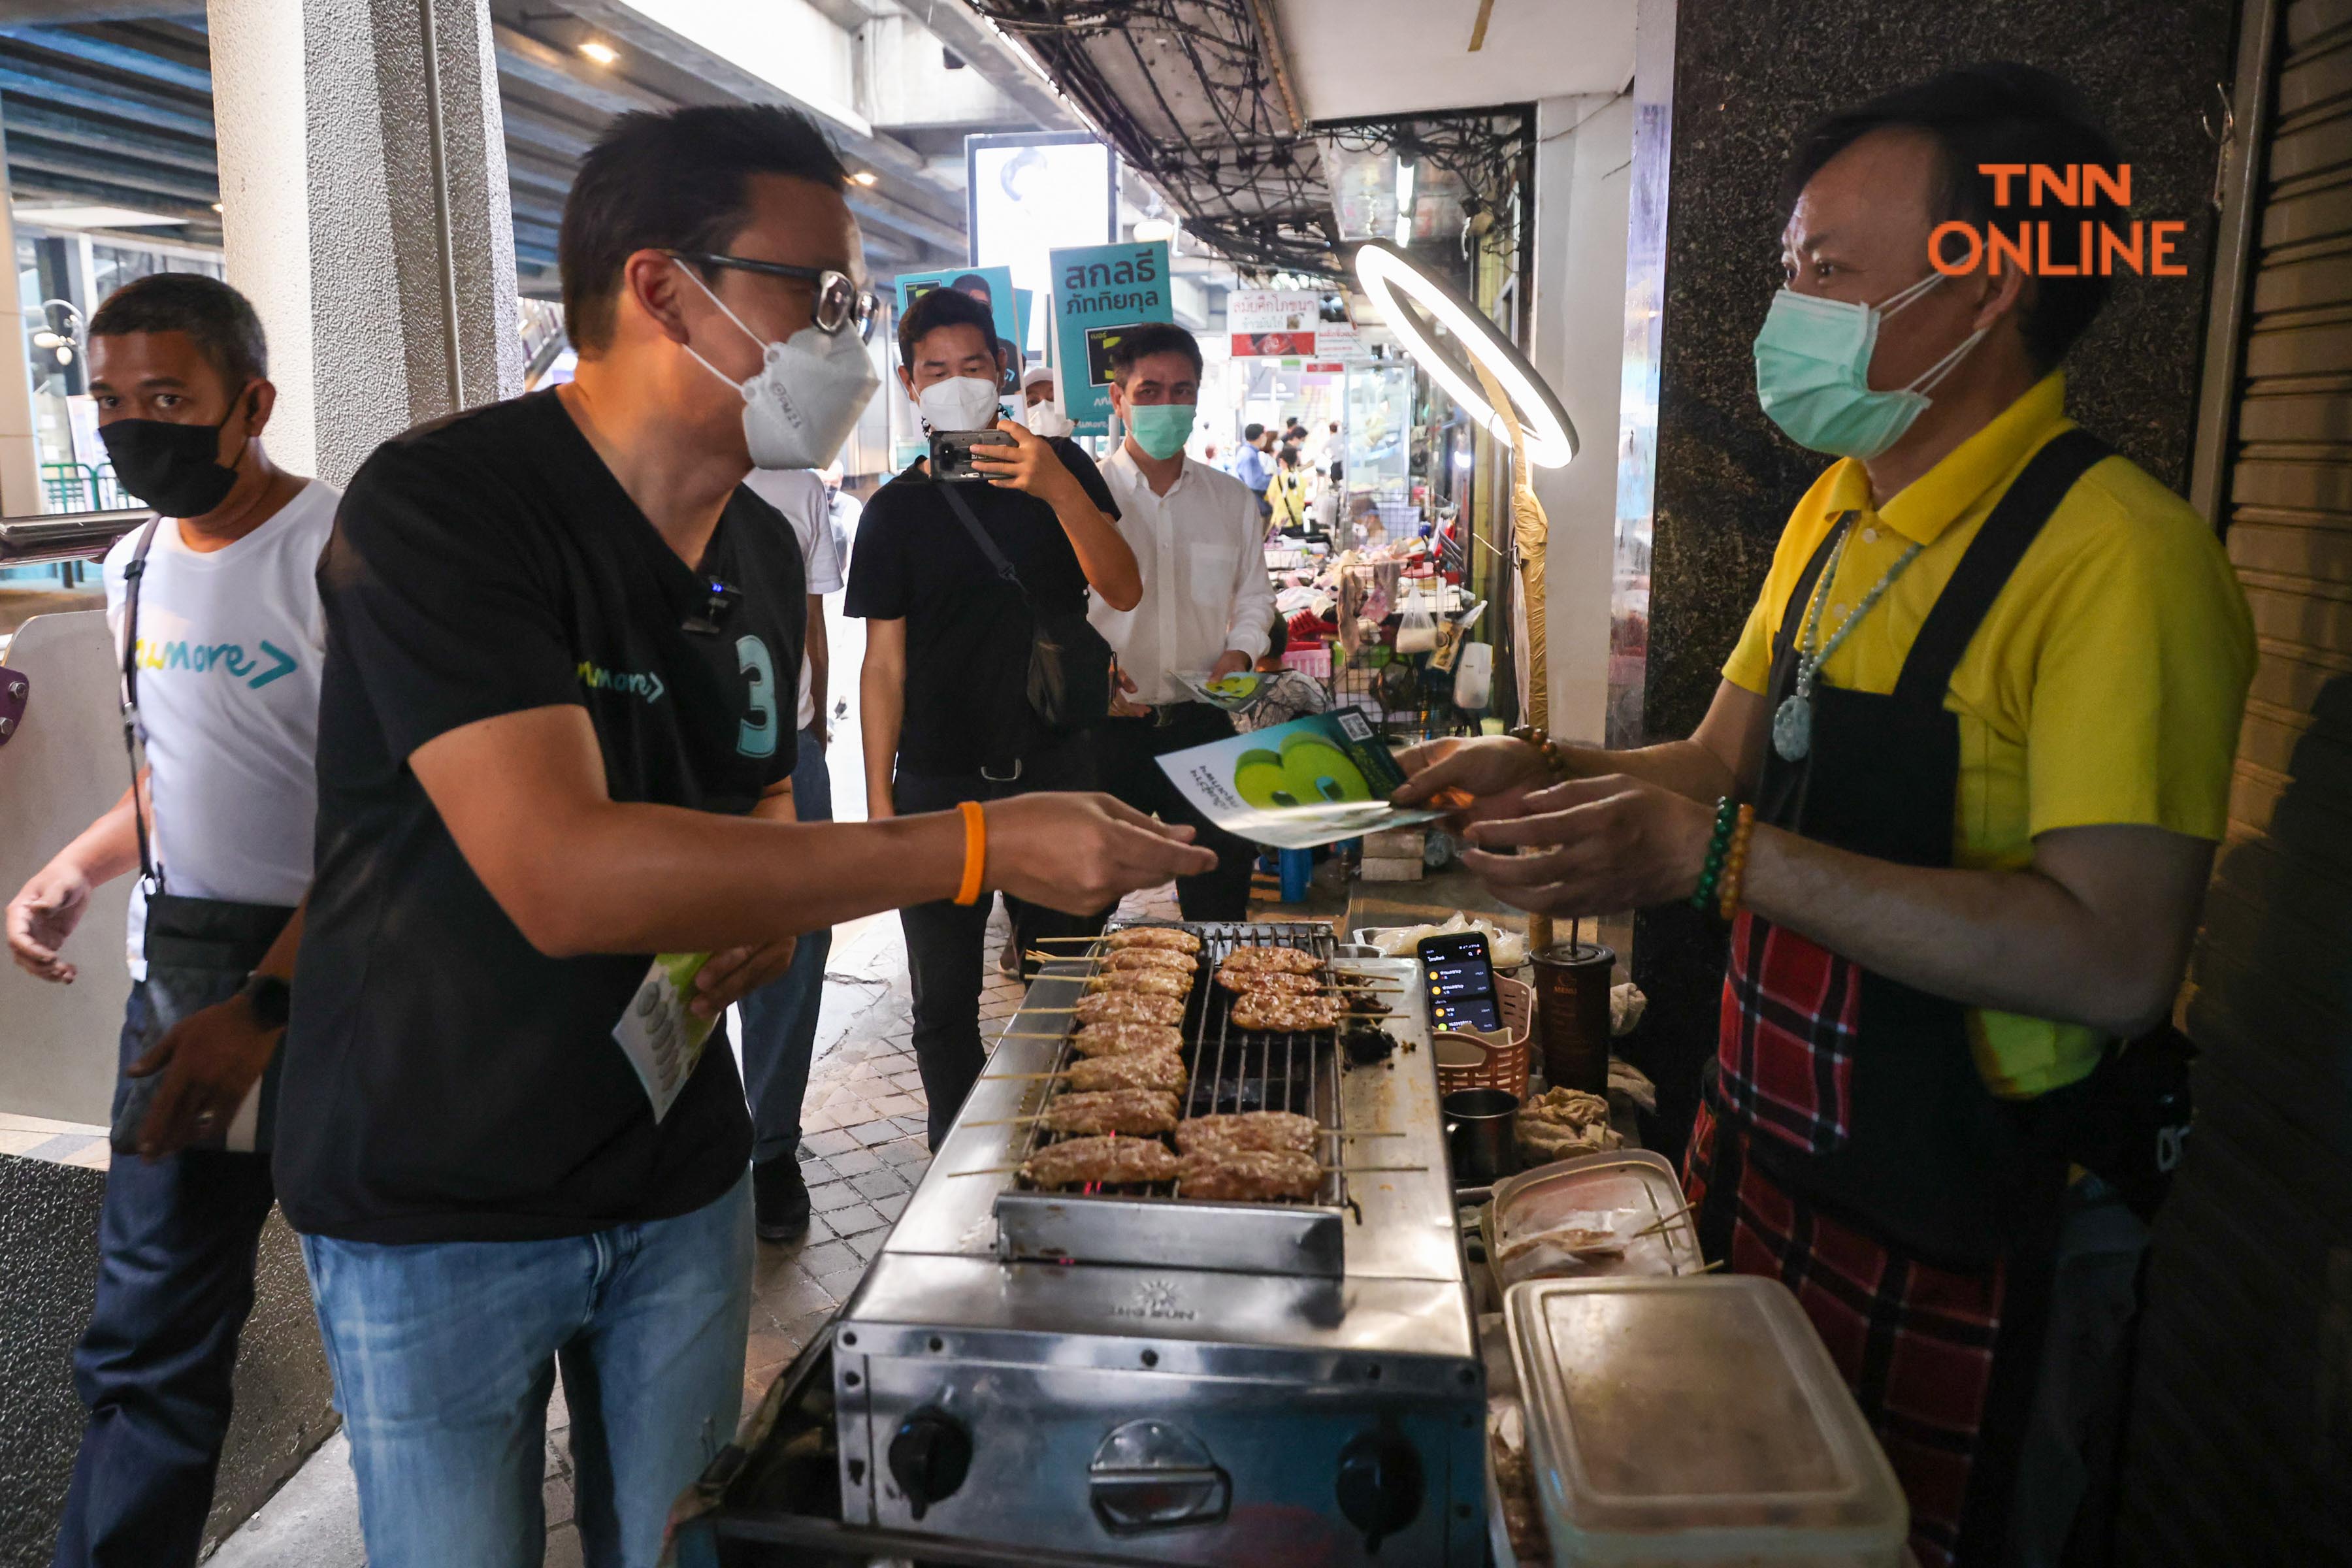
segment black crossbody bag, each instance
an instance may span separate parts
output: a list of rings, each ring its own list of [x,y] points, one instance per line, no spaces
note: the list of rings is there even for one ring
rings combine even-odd
[[[1032,615],[1033,627],[1025,691],[1027,704],[1039,727],[1049,736],[1061,737],[1098,725],[1107,720],[1110,707],[1112,649],[1081,611],[1045,615],[1024,584],[1015,568],[988,536],[980,521],[951,481],[937,487],[998,576],[1018,592]]]
[[[122,721],[132,784],[132,802],[146,903],[143,1027],[125,1044],[124,1067],[153,1048],[183,1018],[236,995],[293,914],[293,908],[173,895],[167,891],[163,868],[154,856],[139,786],[143,754],[137,699],[137,628],[142,577],[160,518],[149,521],[125,571],[124,631],[121,669]],[[268,1152],[274,1129],[282,1046],[234,1115],[194,1140],[194,1148],[242,1152]],[[110,1143],[117,1154],[136,1153],[138,1134],[165,1073],[160,1071],[137,1079],[119,1073],[110,1125]]]

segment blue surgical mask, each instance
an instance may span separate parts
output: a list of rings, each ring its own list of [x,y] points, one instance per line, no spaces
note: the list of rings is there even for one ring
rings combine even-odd
[[[1947,274],[1934,272],[1875,306],[1834,300],[1782,289],[1773,299],[1766,321],[1754,342],[1758,395],[1764,412],[1786,435],[1804,447],[1829,455],[1869,459],[1895,445],[1932,402],[1927,395],[1986,336],[1986,329],[1976,331],[1906,389],[1875,392],[1867,384],[1870,364],[1882,322],[1944,280]]]
[[[1193,405],[1131,405],[1127,409],[1129,430],[1139,447],[1153,459],[1165,461],[1181,452],[1193,426],[1197,406]]]

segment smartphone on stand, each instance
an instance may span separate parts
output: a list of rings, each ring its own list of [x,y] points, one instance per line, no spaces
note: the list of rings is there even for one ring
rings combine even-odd
[[[1473,931],[1423,937],[1415,950],[1423,975],[1433,1028],[1490,1031],[1502,1029],[1496,985],[1486,937],[1482,931]]]

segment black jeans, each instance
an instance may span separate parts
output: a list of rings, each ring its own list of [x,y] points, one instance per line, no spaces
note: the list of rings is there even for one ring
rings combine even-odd
[[[1196,844],[1215,851],[1219,858],[1215,870],[1177,879],[1179,905],[1183,920],[1199,921],[1239,921],[1247,919],[1252,871],[1259,852],[1256,846],[1213,826],[1185,798],[1155,759],[1170,752],[1231,738],[1236,732],[1230,715],[1205,703],[1187,702],[1158,709],[1163,719],[1111,719],[1100,732],[1102,788],[1126,804],[1170,823],[1193,826]]]
[[[56,1568],[158,1568],[195,1563],[231,1412],[231,1382],[240,1331],[253,1303],[257,1240],[275,1197],[267,1154],[192,1151],[154,1161],[116,1154],[109,1168],[100,1221],[100,1268],[93,1315],[71,1358],[75,1389],[89,1413],[55,1549]],[[126,1012],[121,1057],[127,1066],[145,1034],[145,986],[134,984]]]
[[[936,1151],[985,1063],[979,1022],[979,1003],[986,966],[985,936],[992,904],[986,899],[965,908],[945,900],[900,910],[908,959],[913,1006],[913,1045],[928,1102],[929,1147]],[[899,815],[950,809],[963,801],[991,801],[1043,790],[1082,790],[1097,787],[1093,737],[1081,735],[1023,760],[1015,778],[994,778],[982,773],[939,774],[899,769],[893,782],[893,805]],[[1026,955],[1040,937],[1087,934],[1100,929],[1103,916],[1073,917],[1005,896],[1025,977],[1037,967]]]

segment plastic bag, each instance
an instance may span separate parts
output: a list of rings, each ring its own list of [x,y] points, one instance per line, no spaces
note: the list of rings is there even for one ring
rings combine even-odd
[[[1416,587],[1404,599],[1394,648],[1400,656],[1432,652],[1436,646],[1436,631],[1434,620],[1421,592]]]

